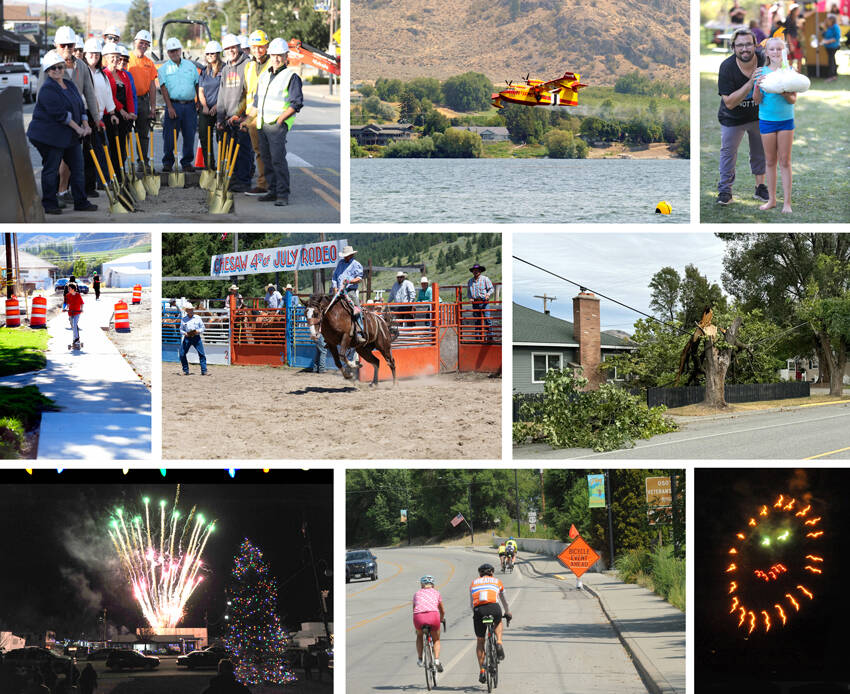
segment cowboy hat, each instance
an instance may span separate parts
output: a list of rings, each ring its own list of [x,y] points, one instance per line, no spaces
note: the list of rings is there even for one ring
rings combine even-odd
[[[350,255],[353,255],[357,253],[350,245],[346,245],[343,249],[341,253],[341,257],[346,257]]]
[[[193,310],[194,308],[193,304],[189,302],[184,302],[182,306],[183,310]]]
[[[422,276],[420,280],[420,284],[423,283],[428,283],[429,281],[427,277],[426,276]]]
[[[480,265],[480,264],[476,263],[471,267],[469,269],[470,272],[474,272],[476,270],[483,272],[486,270],[486,267]]]
[[[275,290],[276,288],[274,284],[268,284],[266,288],[268,290]]]
[[[293,289],[292,285],[288,283],[285,288],[285,289],[290,290],[288,289]]]
[[[238,286],[234,284],[232,284],[229,289],[229,291],[238,291]]]
[[[402,271],[398,271],[396,277],[407,277],[407,273],[406,273]]]

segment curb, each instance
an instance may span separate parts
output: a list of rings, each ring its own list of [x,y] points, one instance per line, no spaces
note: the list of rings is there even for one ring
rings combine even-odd
[[[638,643],[625,634],[623,627],[615,616],[602,595],[602,591],[594,590],[583,584],[583,589],[597,599],[602,609],[615,631],[620,641],[631,657],[641,679],[651,694],[681,694],[681,690],[678,690],[667,681],[651,660],[643,651]]]
[[[788,406],[782,406],[759,410],[743,411],[733,412],[722,414],[701,416],[695,415],[680,415],[665,413],[677,422],[686,424],[707,421],[713,421],[752,416],[769,413],[788,412],[816,407],[834,405],[850,405],[850,401],[846,400],[836,400],[827,402]]]

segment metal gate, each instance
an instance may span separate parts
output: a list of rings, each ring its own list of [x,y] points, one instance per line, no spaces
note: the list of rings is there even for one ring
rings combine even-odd
[[[199,309],[193,312],[204,321],[205,331],[203,335],[204,349],[208,364],[227,365],[231,363],[230,328],[230,317],[228,309]],[[181,312],[178,308],[162,307],[162,348],[161,357],[163,362],[179,362],[179,345],[181,340],[179,331]],[[198,363],[198,354],[193,348],[188,355],[188,360],[192,363]]]

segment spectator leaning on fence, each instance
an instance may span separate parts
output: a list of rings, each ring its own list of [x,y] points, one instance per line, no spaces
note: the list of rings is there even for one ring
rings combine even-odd
[[[473,311],[473,317],[476,319],[483,319],[483,323],[487,328],[487,335],[489,338],[491,322],[487,309],[490,299],[494,292],[494,286],[488,277],[483,274],[486,268],[477,263],[468,269],[474,275],[468,282],[468,298],[472,301]]]
[[[179,351],[179,356],[184,375],[190,375],[187,355],[190,348],[194,347],[198,353],[201,371],[201,375],[207,375],[207,365],[203,342],[204,324],[202,319],[194,314],[194,306],[187,301],[183,306],[184,313],[181,318],[180,325],[181,341]]]
[[[267,290],[264,298],[266,307],[270,309],[279,309],[284,307],[283,297],[273,284],[268,284],[266,290]]]
[[[396,283],[392,285],[389,291],[389,303],[406,304],[413,303],[416,299],[416,292],[412,283],[407,279],[407,275],[404,271],[399,271],[396,276]],[[409,306],[393,307],[393,309],[401,322],[408,320],[413,318],[413,312]]]

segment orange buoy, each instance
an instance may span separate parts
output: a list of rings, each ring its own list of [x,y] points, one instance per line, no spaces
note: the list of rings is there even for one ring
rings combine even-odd
[[[134,286],[133,290],[132,303],[133,305],[140,304],[141,302],[142,288],[140,284]]]
[[[130,332],[129,312],[127,303],[120,299],[114,306],[114,318],[115,330],[118,332]]]
[[[19,303],[16,297],[14,295],[6,300],[5,319],[5,324],[7,328],[20,327],[20,316]]]
[[[30,328],[46,328],[46,323],[47,301],[45,297],[41,296],[34,296],[32,302],[32,306],[30,320]]]

